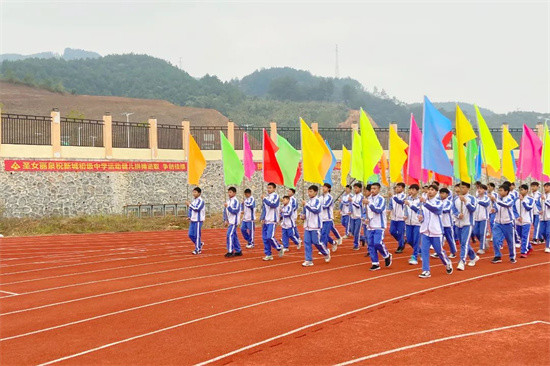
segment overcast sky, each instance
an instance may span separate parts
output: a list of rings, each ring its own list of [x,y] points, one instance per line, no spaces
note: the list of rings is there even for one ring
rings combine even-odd
[[[86,49],[105,55],[115,53],[143,53],[165,59],[178,66],[181,59],[183,69],[195,77],[213,73],[223,80],[242,77],[260,68],[287,66],[311,71],[314,75],[335,76],[335,45],[339,44],[339,76],[356,78],[370,90],[375,86],[406,102],[421,102],[424,94],[434,101],[461,101],[475,103],[501,113],[521,109],[550,113],[550,1],[462,1],[458,2],[434,1],[294,2],[207,2],[45,1],[41,2],[1,0],[1,38],[0,53],[19,53],[26,54],[47,51],[62,53],[65,47]]]

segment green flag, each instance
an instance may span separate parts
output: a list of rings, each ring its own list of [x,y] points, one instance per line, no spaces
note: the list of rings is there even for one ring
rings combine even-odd
[[[470,178],[474,178],[476,174],[476,157],[478,154],[478,147],[475,139],[468,141],[466,147],[466,156],[468,175]]]
[[[294,182],[301,157],[301,153],[295,149],[286,139],[279,135],[277,135],[277,142],[278,150],[275,155],[280,167],[284,180],[284,184],[286,187],[295,188],[295,184]]]
[[[352,146],[351,170],[350,176],[359,181],[363,181],[364,177],[363,176],[363,164],[361,144],[361,138],[357,131],[354,131]]]
[[[458,150],[458,142],[455,134],[452,137],[453,157],[453,166],[454,176],[456,179],[460,179],[460,174],[458,158],[459,155]]]
[[[223,163],[224,179],[225,185],[240,185],[244,177],[244,168],[242,163],[231,144],[227,139],[224,134],[220,130],[220,138],[222,150],[222,159]]]

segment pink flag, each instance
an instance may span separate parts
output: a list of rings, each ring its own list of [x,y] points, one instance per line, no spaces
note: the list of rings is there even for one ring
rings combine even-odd
[[[521,139],[517,174],[520,179],[525,179],[530,175],[535,179],[542,180],[542,149],[543,145],[540,139],[533,130],[531,130],[525,123],[523,126],[523,134]]]
[[[244,165],[245,175],[250,182],[251,178],[255,171],[255,165],[253,161],[253,157],[251,149],[249,143],[247,133],[243,133],[243,161]]]
[[[417,125],[413,114],[411,114],[410,123],[410,131],[408,153],[408,168],[407,175],[412,178],[416,180],[423,180],[421,164],[421,156],[422,150],[421,146],[422,140],[422,136],[420,130]]]

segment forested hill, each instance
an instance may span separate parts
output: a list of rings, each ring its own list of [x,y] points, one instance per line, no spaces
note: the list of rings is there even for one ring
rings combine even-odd
[[[383,89],[368,92],[358,81],[348,78],[337,79],[314,76],[310,72],[288,68],[261,69],[239,80],[222,82],[216,76],[206,75],[200,78],[195,78],[164,60],[145,55],[127,54],[72,60],[56,58],[44,59],[33,58],[14,61],[3,61],[0,66],[1,78],[6,81],[41,87],[58,92],[79,94],[117,96],[166,100],[178,105],[216,109],[239,124],[264,126],[271,119],[283,125],[296,125],[299,115],[310,122],[315,120],[322,126],[336,126],[347,119],[350,110],[364,107],[380,126],[385,126],[392,121],[407,127],[411,111],[418,116],[417,120],[421,119],[422,108],[420,104],[409,105],[387,95]],[[532,112],[516,112],[506,115],[499,115],[487,110],[482,110],[489,124],[497,126],[505,122],[518,127],[524,122],[532,124],[540,114]],[[439,106],[449,118],[454,119],[453,103],[445,103]],[[472,106],[460,103],[471,119],[474,115]]]

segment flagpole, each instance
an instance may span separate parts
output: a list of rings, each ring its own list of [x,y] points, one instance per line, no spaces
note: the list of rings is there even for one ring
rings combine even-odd
[[[412,128],[412,120],[413,114],[411,113],[410,123],[409,126],[409,144],[408,148],[407,165],[407,180],[411,181],[410,180],[410,157],[411,142]]]
[[[486,158],[485,149],[483,144],[483,140],[481,137],[481,131],[479,123],[479,119],[476,114],[476,120],[478,129],[478,133],[480,138],[480,142],[479,144],[482,150],[482,154],[485,164],[486,182],[489,183],[488,166]]]
[[[301,164],[302,172],[301,176],[302,182],[302,201],[306,200],[305,199],[305,183],[304,164],[304,160],[303,158],[304,154],[303,137],[302,124],[300,120],[300,146],[302,158]]]
[[[421,147],[421,164],[420,185],[422,189],[423,182],[422,180],[423,178],[423,171],[422,173],[424,161],[423,160],[424,141],[425,129],[425,122],[426,96],[424,96],[423,116],[422,127]]]

